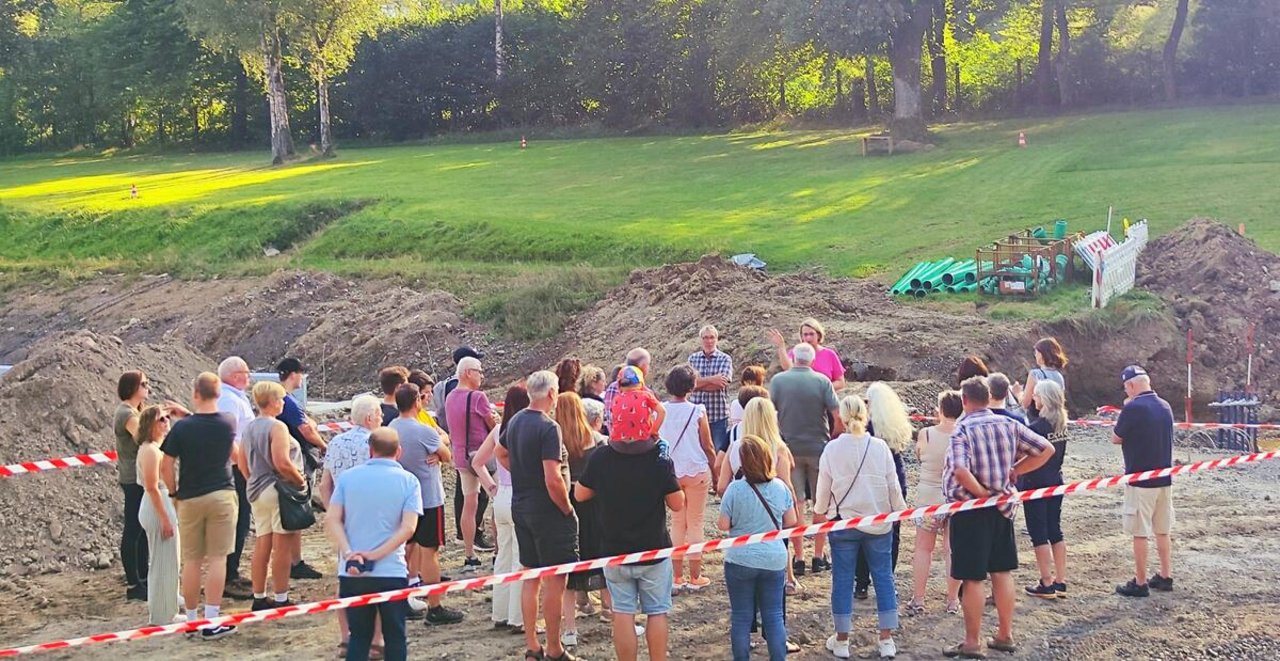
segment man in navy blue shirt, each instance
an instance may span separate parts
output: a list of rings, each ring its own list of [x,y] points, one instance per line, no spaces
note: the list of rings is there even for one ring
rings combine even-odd
[[[1134,482],[1126,486],[1122,512],[1124,533],[1132,535],[1136,569],[1135,578],[1115,589],[1119,595],[1134,597],[1148,597],[1151,588],[1165,592],[1172,591],[1170,532],[1175,520],[1172,499],[1171,476]],[[1121,445],[1127,474],[1172,467],[1173,417],[1171,406],[1152,390],[1149,376],[1143,367],[1134,365],[1124,368],[1122,379],[1127,398],[1114,430],[1113,443]],[[1148,538],[1155,537],[1161,572],[1147,578]]]
[[[287,357],[277,365],[277,371],[280,381],[286,392],[283,409],[277,419],[286,424],[290,434],[299,444],[302,449],[305,467],[304,471],[309,487],[313,486],[313,480],[316,470],[321,464],[326,443],[320,435],[314,421],[308,416],[291,393],[301,387],[307,370],[297,358]],[[323,575],[301,559],[301,535],[293,535],[293,561],[290,577],[294,579],[317,579]]]

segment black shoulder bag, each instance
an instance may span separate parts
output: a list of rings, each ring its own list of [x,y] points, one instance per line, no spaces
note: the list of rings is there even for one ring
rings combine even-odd
[[[308,485],[301,488],[295,487],[277,478],[275,485],[278,496],[281,524],[286,531],[298,531],[308,529],[316,523],[316,519],[311,498],[311,491]]]

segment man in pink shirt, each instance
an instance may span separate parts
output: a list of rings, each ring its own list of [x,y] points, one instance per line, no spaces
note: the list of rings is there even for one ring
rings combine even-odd
[[[464,500],[461,522],[461,530],[466,558],[462,570],[464,574],[474,573],[482,566],[475,554],[477,529],[475,516],[478,505],[480,483],[477,475],[471,466],[471,459],[483,443],[489,431],[496,423],[496,417],[487,396],[479,389],[483,381],[483,371],[480,361],[472,356],[461,359],[457,365],[458,386],[447,396],[444,409],[451,440],[453,459],[462,489]]]

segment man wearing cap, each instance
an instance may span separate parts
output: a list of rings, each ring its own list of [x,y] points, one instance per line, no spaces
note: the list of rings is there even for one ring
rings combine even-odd
[[[277,418],[287,426],[290,434],[299,444],[303,451],[305,469],[304,474],[310,486],[316,469],[321,466],[322,457],[326,448],[326,443],[319,433],[315,423],[304,411],[292,394],[301,387],[307,370],[298,358],[288,357],[279,362],[276,369],[281,384],[286,391],[282,411]],[[293,535],[291,539],[293,562],[289,576],[294,579],[320,579],[322,574],[302,560],[301,549],[301,535]]]
[[[1148,597],[1151,589],[1168,592],[1173,590],[1173,579],[1171,575],[1171,530],[1175,519],[1172,497],[1171,476],[1134,482],[1126,486],[1122,511],[1123,531],[1132,536],[1136,569],[1135,578],[1116,588],[1118,594],[1131,597]],[[1124,369],[1121,376],[1127,399],[1114,428],[1113,443],[1121,445],[1126,473],[1135,473],[1172,467],[1174,417],[1170,405],[1152,390],[1149,376],[1142,366],[1132,365]],[[1148,539],[1155,536],[1160,568],[1159,572],[1147,578]]]
[[[463,360],[469,358],[480,360],[484,358],[484,354],[471,346],[460,346],[451,355],[456,372],[447,378],[436,383],[433,390],[431,415],[445,432],[450,433],[446,408],[448,397],[459,385],[458,367]],[[489,501],[487,493],[481,488],[476,496],[475,529],[476,533],[473,539],[473,548],[486,552],[494,550],[494,545],[484,535],[484,519]],[[462,523],[462,516],[466,498],[465,498],[463,481],[459,478],[455,483],[455,491],[453,499],[453,510],[455,525],[455,539],[465,542]]]

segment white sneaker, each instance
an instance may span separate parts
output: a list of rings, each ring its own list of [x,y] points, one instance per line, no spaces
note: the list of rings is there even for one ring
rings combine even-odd
[[[427,602],[415,596],[409,596],[406,601],[411,610],[415,612],[422,612],[427,610],[429,606]]]
[[[896,645],[893,639],[891,638],[879,640],[878,645],[880,658],[884,659],[895,658],[897,651]]]
[[[634,625],[635,631],[637,636],[644,636],[646,630],[643,625],[636,624]]]
[[[842,641],[838,640],[836,635],[834,634],[827,639],[826,644],[827,649],[832,652],[836,658],[846,659],[850,658],[850,644],[848,639]]]
[[[576,647],[578,643],[578,635],[576,631],[566,631],[561,634],[561,645],[567,647]]]

